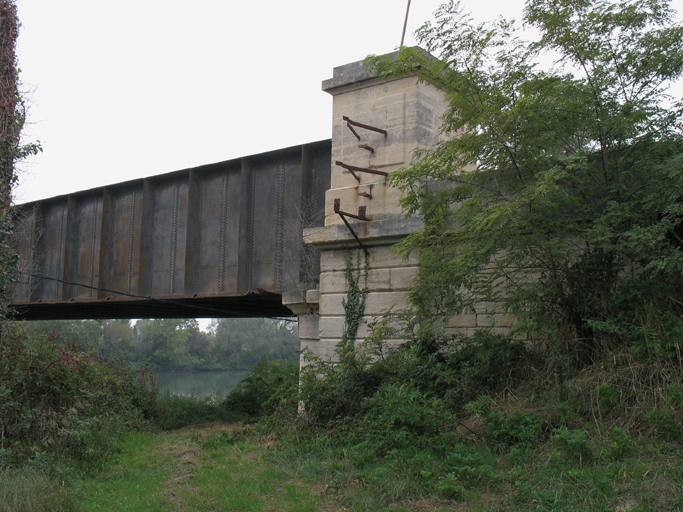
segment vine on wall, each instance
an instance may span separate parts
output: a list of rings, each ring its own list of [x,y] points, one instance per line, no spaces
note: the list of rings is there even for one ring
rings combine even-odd
[[[347,285],[347,297],[342,302],[345,314],[345,319],[344,330],[340,350],[353,349],[354,344],[360,324],[364,316],[368,291],[367,285],[368,271],[368,265],[366,260],[361,269],[361,262],[360,251],[356,251],[355,265],[354,263],[351,251],[348,251],[345,256],[346,267],[345,274]]]

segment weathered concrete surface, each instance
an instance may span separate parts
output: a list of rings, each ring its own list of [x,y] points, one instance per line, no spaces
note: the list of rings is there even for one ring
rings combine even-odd
[[[388,81],[374,76],[360,61],[335,68],[333,78],[323,82],[323,89],[333,95],[333,128],[330,189],[325,193],[325,226],[304,230],[304,242],[321,251],[319,293],[312,305],[298,305],[308,313],[300,318],[302,347],[325,359],[336,360],[335,348],[342,339],[345,326],[344,302],[349,288],[345,271],[348,261],[353,262],[360,284],[368,290],[365,312],[356,337],[358,342],[365,339],[378,319],[389,317],[407,307],[407,292],[414,283],[418,272],[418,259],[416,253],[402,258],[392,250],[393,245],[423,227],[423,219],[419,214],[406,219],[400,206],[401,192],[397,189],[387,186],[385,177],[356,171],[357,178],[343,165],[390,173],[411,164],[415,149],[432,147],[442,140],[441,122],[446,106],[444,94],[431,86],[421,83],[413,76]],[[507,333],[515,318],[502,312],[499,305],[483,303],[472,313],[449,319],[445,334],[472,335],[476,329],[489,328],[494,332]],[[338,211],[356,215],[365,212],[365,221],[345,216],[354,234],[345,224]],[[401,343],[400,335],[395,339],[385,341],[390,344]],[[386,131],[367,130],[362,125]]]
[[[304,241],[321,251],[320,297],[317,306],[317,339],[308,327],[302,340],[302,348],[309,348],[315,355],[334,360],[336,346],[343,338],[345,313],[343,305],[348,289],[345,272],[348,260],[352,261],[368,291],[365,313],[356,339],[364,339],[375,321],[389,312],[396,312],[406,306],[406,292],[417,274],[417,259],[414,254],[405,259],[392,251],[393,245],[422,227],[422,217],[405,218],[399,203],[401,196],[400,190],[387,186],[384,176],[357,171],[358,180],[338,162],[355,167],[390,173],[410,164],[414,149],[434,146],[441,138],[440,126],[445,104],[443,93],[430,86],[419,83],[414,76],[389,81],[375,76],[364,67],[362,61],[335,68],[333,78],[323,82],[323,89],[333,95],[333,128],[330,189],[325,193],[325,226],[304,230]],[[343,213],[359,214],[359,208],[364,208],[368,221],[346,218],[367,251],[362,249],[335,209],[335,199]],[[386,134],[370,129],[365,129],[362,125],[384,130]]]

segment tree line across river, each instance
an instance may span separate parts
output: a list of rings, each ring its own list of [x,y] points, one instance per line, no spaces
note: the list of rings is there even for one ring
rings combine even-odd
[[[297,359],[299,347],[296,322],[263,318],[234,319],[236,318],[212,319],[207,330],[201,330],[197,319],[144,319],[135,321],[125,320],[64,320],[24,322],[25,329],[31,334],[41,334],[49,336],[62,345],[73,345],[101,357],[116,358],[128,362],[134,367],[146,366],[158,370],[247,370],[266,357],[271,360]]]

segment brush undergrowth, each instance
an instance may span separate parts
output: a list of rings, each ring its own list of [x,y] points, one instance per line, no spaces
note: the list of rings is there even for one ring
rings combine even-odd
[[[114,361],[100,359],[74,346],[58,345],[52,337],[29,337],[19,328],[5,324],[0,347],[0,466],[17,465],[39,459],[50,459],[84,467],[94,464],[111,452],[122,435],[131,430],[147,428],[159,415],[155,391],[150,385],[149,376],[133,372],[128,365]]]
[[[267,428],[279,436],[278,449],[272,452],[272,462],[288,468],[299,477],[326,481],[342,505],[354,510],[379,509],[393,503],[431,503],[429,510],[448,510],[465,501],[478,510],[596,510],[681,510],[683,506],[683,468],[679,460],[683,450],[683,372],[679,358],[654,354],[645,357],[626,350],[604,352],[592,364],[582,365],[564,353],[561,366],[555,354],[480,330],[473,338],[409,342],[388,353],[359,346],[341,347],[339,364],[331,364],[311,357],[301,376],[301,391],[297,398],[305,414],[296,414],[296,404],[293,400],[288,413],[269,418]]]
[[[471,338],[412,341],[394,349],[350,343],[340,347],[340,362],[333,364],[309,356],[300,374],[296,364],[264,361],[227,397],[158,397],[150,425],[170,430],[195,423],[259,420],[256,431],[243,431],[243,442],[268,447],[259,457],[281,479],[296,481],[299,489],[324,489],[324,503],[333,510],[481,510],[503,511],[540,510],[584,511],[601,510],[683,510],[683,372],[679,359],[669,354],[641,354],[623,349],[603,352],[591,365],[581,365],[567,353],[563,356],[483,331]],[[76,490],[95,466],[81,461],[119,451],[111,438],[105,453],[85,455],[69,470],[65,460],[77,461],[78,450],[38,445],[11,453],[5,448],[0,482],[3,503],[15,503],[8,510],[70,510],[83,499]],[[52,357],[53,365],[39,371],[50,376],[52,366],[62,365],[56,375],[68,375],[67,382],[89,376],[94,360],[86,358],[78,365],[48,344],[39,349]],[[231,460],[236,440],[230,430],[197,437],[200,449]],[[34,364],[42,352],[28,344],[23,356]],[[140,428],[145,414],[139,410],[129,427]],[[136,479],[137,466],[115,470],[131,471],[131,486]],[[24,464],[10,463],[10,457],[23,455]],[[107,481],[111,468],[95,481]],[[68,386],[58,386],[66,401]],[[39,370],[27,366],[35,377]]]

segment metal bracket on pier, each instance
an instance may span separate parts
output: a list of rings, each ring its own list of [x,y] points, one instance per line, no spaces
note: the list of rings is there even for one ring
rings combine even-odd
[[[384,177],[388,176],[388,172],[380,171],[375,169],[365,168],[349,165],[344,163],[340,161],[336,161],[335,164],[343,168],[348,170],[359,183],[362,182],[360,178],[356,173],[360,172],[370,174],[384,176]]]
[[[386,140],[388,133],[386,130],[368,125],[351,120],[348,116],[342,116],[343,121],[346,121],[348,127],[360,142],[360,137],[357,132],[353,128],[354,126],[360,128],[372,131],[383,134]]]
[[[371,221],[372,219],[366,215],[366,206],[359,206],[358,211],[358,215],[346,212],[341,211],[340,203],[340,199],[338,198],[334,200],[334,212],[338,214],[359,245],[367,256],[369,255],[369,252],[353,229],[346,219],[346,217],[357,219],[363,221]]]

